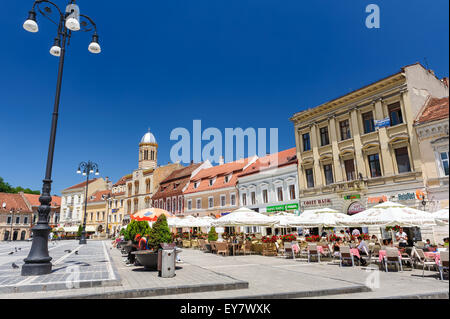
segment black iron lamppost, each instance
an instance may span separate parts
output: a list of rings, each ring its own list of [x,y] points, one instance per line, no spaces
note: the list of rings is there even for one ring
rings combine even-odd
[[[97,164],[90,161],[86,162],[81,162],[79,165],[77,172],[78,174],[82,174],[83,176],[87,176],[86,179],[86,184],[84,206],[84,210],[83,227],[79,244],[85,244],[87,243],[86,238],[86,227],[87,213],[88,191],[89,178],[90,174],[93,174],[95,169],[95,175],[99,175],[98,169],[98,165]]]
[[[24,276],[37,275],[41,275],[50,273],[52,269],[51,258],[48,252],[48,240],[50,229],[48,222],[48,216],[50,213],[51,193],[51,178],[55,141],[62,79],[64,60],[66,45],[66,40],[70,40],[73,31],[82,31],[87,32],[94,31],[88,50],[93,53],[100,53],[101,49],[99,44],[96,25],[91,18],[80,13],[79,9],[74,0],[69,1],[65,11],[61,11],[59,7],[51,1],[45,0],[35,0],[27,19],[22,26],[25,30],[33,33],[38,32],[38,25],[36,19],[36,10],[42,15],[57,26],[57,33],[50,51],[52,55],[59,57],[59,62],[56,91],[52,120],[45,176],[41,195],[39,199],[41,205],[38,207],[38,223],[32,228],[33,236],[32,246],[20,273]]]
[[[108,194],[105,199],[106,199],[107,204],[107,208],[106,223],[106,235],[108,239],[110,234],[108,221],[109,215],[109,211],[111,203],[111,196],[112,195]]]

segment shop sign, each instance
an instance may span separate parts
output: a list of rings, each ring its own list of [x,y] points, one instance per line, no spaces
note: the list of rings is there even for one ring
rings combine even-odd
[[[297,203],[292,203],[294,204],[280,205],[272,206],[268,206],[266,209],[267,212],[274,212],[292,210],[298,210],[298,208],[299,208]]]
[[[404,193],[402,194],[398,194],[397,196],[399,201],[400,200],[404,201],[411,200],[415,200],[416,198],[416,194],[414,193]]]
[[[390,125],[390,119],[391,118],[387,117],[381,120],[375,120],[374,123],[375,121],[374,125],[376,130],[383,127],[389,127]]]
[[[360,199],[360,194],[354,194],[352,195],[346,195],[344,196],[344,200],[349,200]]]
[[[323,205],[327,205],[331,204],[331,199],[317,199],[319,200],[315,200],[303,201],[302,206],[314,206]]]
[[[372,197],[368,197],[367,202],[368,200],[368,204],[369,203],[377,204],[381,202],[386,202],[388,200],[387,197],[388,196],[382,195],[384,196]]]
[[[348,208],[347,213],[350,215],[356,214],[365,210],[365,207],[359,202],[352,202]]]
[[[224,216],[230,214],[230,212],[224,212],[226,213],[221,213],[221,216]]]
[[[112,209],[112,213],[114,213],[118,212],[118,209]]]

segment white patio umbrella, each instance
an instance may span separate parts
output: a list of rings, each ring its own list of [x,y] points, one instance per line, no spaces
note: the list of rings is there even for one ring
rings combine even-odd
[[[449,220],[449,207],[442,209],[433,213],[432,212],[432,217],[439,221],[444,221],[448,222]]]
[[[344,226],[395,226],[395,225],[407,227],[422,226],[432,226],[436,225],[435,219],[433,218],[431,214],[423,211],[408,207],[401,204],[387,201],[352,216],[346,221]]]
[[[290,227],[290,224],[295,221],[297,220],[298,216],[295,215],[291,213],[281,212],[277,214],[273,216],[272,216],[276,221],[276,227]]]
[[[222,227],[245,226],[255,226],[270,227],[276,224],[276,219],[254,211],[244,207],[242,207],[234,211],[213,221],[212,225]]]
[[[349,219],[349,215],[341,213],[336,210],[328,208],[321,208],[323,209],[309,210],[305,211],[299,216],[295,216],[295,219],[291,220],[289,225],[295,227],[337,227],[342,225],[346,223]]]

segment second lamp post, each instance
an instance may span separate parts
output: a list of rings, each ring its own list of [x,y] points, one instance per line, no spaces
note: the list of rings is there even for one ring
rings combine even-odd
[[[85,205],[84,210],[83,227],[79,244],[86,244],[86,226],[87,212],[88,190],[89,178],[90,174],[100,175],[99,174],[98,169],[98,165],[93,162],[89,161],[87,162],[82,162],[80,163],[78,168],[77,173],[86,176],[86,186],[84,203]],[[94,172],[95,169],[95,174]]]

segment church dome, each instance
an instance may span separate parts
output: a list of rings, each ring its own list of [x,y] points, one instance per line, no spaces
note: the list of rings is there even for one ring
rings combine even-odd
[[[142,137],[142,138],[140,142],[141,143],[150,143],[157,144],[156,140],[153,134],[149,131]]]

